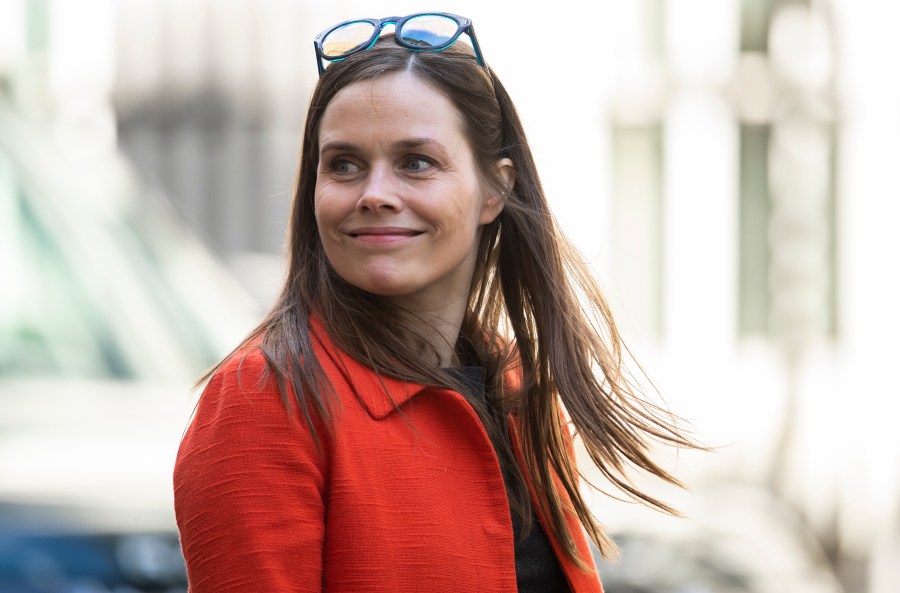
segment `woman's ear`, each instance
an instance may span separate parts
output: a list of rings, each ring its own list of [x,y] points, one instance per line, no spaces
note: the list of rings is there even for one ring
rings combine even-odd
[[[500,213],[503,209],[507,195],[511,192],[515,183],[515,169],[512,160],[508,158],[503,158],[498,161],[496,165],[498,178],[504,186],[503,194],[499,194],[495,191],[491,191],[485,196],[480,221],[482,225],[491,223]]]
[[[512,190],[515,183],[516,172],[512,160],[508,158],[498,160],[497,167],[500,179],[502,179],[506,195]]]

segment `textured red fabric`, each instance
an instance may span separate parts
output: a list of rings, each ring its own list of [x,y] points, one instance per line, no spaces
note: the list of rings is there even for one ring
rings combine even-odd
[[[316,353],[341,402],[332,435],[320,430],[322,449],[317,451],[305,422],[295,412],[288,413],[257,349],[233,355],[210,380],[181,444],[174,471],[175,509],[192,593],[313,592],[517,592],[513,535],[508,503],[499,464],[488,437],[474,411],[460,394],[376,376],[373,372],[337,349],[314,319]],[[597,573],[582,571],[563,554],[558,542],[550,539],[574,593],[602,593]],[[578,519],[571,515],[569,524],[584,558],[591,556]]]

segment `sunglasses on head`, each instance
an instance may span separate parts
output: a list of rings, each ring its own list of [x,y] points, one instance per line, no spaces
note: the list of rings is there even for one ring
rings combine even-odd
[[[470,19],[447,13],[430,12],[413,14],[403,17],[389,17],[381,19],[358,19],[342,22],[318,34],[314,42],[320,77],[325,70],[323,60],[330,62],[340,61],[351,55],[370,49],[377,41],[385,25],[393,25],[395,39],[398,44],[413,51],[428,52],[441,51],[451,46],[464,32],[469,36],[478,64],[486,68]]]

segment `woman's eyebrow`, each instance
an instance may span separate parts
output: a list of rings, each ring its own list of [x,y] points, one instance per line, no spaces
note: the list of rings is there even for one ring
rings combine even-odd
[[[426,138],[413,138],[400,140],[394,143],[394,146],[398,148],[405,149],[418,148],[424,146],[432,146],[446,153],[448,150],[446,146],[440,142],[432,138]]]
[[[412,138],[399,140],[393,143],[393,148],[406,150],[426,146],[430,146],[447,153],[448,149],[444,144],[432,138],[423,137],[419,138]],[[336,140],[327,142],[321,145],[319,150],[320,154],[332,151],[342,151],[353,152],[359,150],[359,146],[350,142]]]
[[[349,142],[337,141],[328,142],[320,146],[319,153],[324,153],[330,151],[353,151],[357,149],[357,145],[353,144]]]

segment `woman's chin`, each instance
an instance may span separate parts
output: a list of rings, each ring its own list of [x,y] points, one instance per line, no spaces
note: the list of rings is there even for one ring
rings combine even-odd
[[[408,297],[415,292],[407,283],[385,279],[380,279],[363,282],[349,282],[361,290],[379,297],[382,297],[387,299]]]

